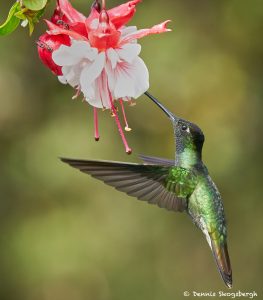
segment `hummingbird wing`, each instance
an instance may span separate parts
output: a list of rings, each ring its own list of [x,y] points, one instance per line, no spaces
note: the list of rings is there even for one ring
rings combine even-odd
[[[146,201],[151,204],[155,204],[162,208],[165,208],[171,210],[183,212],[187,207],[188,200],[187,193],[181,191],[187,191],[183,189],[180,180],[180,176],[177,176],[178,182],[171,181],[169,175],[171,167],[156,165],[144,165],[128,163],[105,161],[79,160],[62,158],[61,160],[69,165],[102,181],[109,185],[114,187],[118,190],[124,192],[141,200]],[[179,174],[182,168],[178,167],[178,175]],[[185,176],[185,169],[183,169],[183,173]],[[173,172],[177,167],[173,167]],[[169,184],[169,188],[165,187]]]
[[[168,160],[170,159],[156,157],[148,156],[140,154],[139,157],[145,164],[155,165],[170,166],[175,166],[175,161],[173,160]]]

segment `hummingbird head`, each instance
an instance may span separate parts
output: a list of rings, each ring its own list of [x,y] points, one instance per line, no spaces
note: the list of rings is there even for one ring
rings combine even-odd
[[[172,122],[173,124],[176,137],[176,141],[177,145],[176,147],[178,153],[185,151],[186,148],[201,154],[203,145],[205,138],[203,133],[201,129],[195,124],[183,119],[178,117],[172,113],[160,103],[157,99],[147,92],[144,94],[149,97],[169,118]]]
[[[198,152],[199,153],[201,153],[205,138],[203,133],[201,129],[195,124],[183,119],[173,116],[177,119],[172,123],[174,124],[176,139],[178,144],[177,147],[182,147],[182,149],[177,149],[182,151],[186,148],[184,147],[189,147]]]

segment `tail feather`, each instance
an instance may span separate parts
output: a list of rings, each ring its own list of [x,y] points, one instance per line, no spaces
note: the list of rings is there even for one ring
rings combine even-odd
[[[215,240],[211,239],[211,247],[213,254],[215,260],[219,271],[222,278],[228,288],[232,288],[232,272],[229,255],[228,252],[227,243],[223,243],[218,242]]]

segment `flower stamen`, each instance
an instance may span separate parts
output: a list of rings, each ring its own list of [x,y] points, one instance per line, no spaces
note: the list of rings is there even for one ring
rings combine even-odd
[[[107,82],[107,87],[109,95],[111,105],[111,109],[114,114],[115,120],[116,123],[121,137],[125,148],[126,153],[130,155],[132,152],[131,148],[129,147],[123,131],[121,126],[120,121],[115,108],[113,101],[112,96],[109,89],[108,84]]]
[[[103,98],[100,93],[100,101],[102,105],[102,110],[105,111],[106,109],[106,108],[103,102]]]
[[[78,98],[81,93],[81,88],[79,85],[76,89],[76,92],[74,96],[73,94],[72,100],[74,100]]]
[[[99,141],[100,138],[98,126],[98,113],[96,108],[94,106],[94,129],[95,129],[94,133],[95,141]]]
[[[131,100],[128,101],[129,106],[134,107],[132,106],[136,106],[136,102]]]
[[[123,100],[121,99],[119,100],[122,110],[123,117],[125,124],[125,131],[129,132],[130,131],[132,130],[129,126],[128,124],[126,115],[125,110],[123,103]]]

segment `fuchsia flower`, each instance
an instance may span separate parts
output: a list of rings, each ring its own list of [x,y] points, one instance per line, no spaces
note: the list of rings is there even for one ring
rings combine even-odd
[[[39,56],[44,64],[49,67],[58,78],[61,83],[70,85],[77,91],[73,99],[83,93],[84,100],[94,107],[95,139],[99,140],[97,108],[110,109],[115,119],[127,153],[131,153],[119,120],[116,102],[120,103],[124,119],[126,131],[130,131],[127,121],[123,104],[124,100],[132,104],[131,99],[136,99],[149,89],[149,74],[146,65],[139,56],[142,47],[136,41],[148,35],[171,31],[165,27],[169,21],[164,22],[149,29],[137,30],[136,26],[126,26],[133,16],[136,10],[136,5],[142,0],[133,0],[109,10],[105,10],[105,0],[102,3],[102,9],[98,0],[92,5],[91,12],[87,18],[72,7],[68,0],[58,0],[56,9],[50,21],[46,21],[49,28],[46,34],[41,36],[38,43]]]

